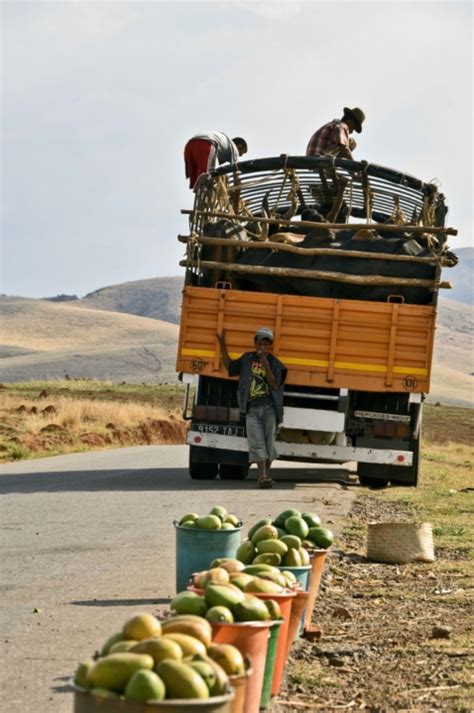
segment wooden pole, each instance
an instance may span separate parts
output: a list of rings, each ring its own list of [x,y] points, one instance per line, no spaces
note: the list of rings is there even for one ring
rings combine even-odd
[[[289,268],[255,266],[209,261],[182,260],[179,264],[184,267],[196,267],[201,270],[210,269],[219,269],[225,272],[230,272],[285,277],[295,277],[333,281],[359,285],[377,285],[419,287],[427,288],[434,291],[438,288],[451,288],[450,283],[423,279],[395,277],[348,275],[343,273]]]
[[[243,249],[263,249],[294,253],[306,256],[321,255],[326,255],[357,258],[367,258],[372,259],[437,265],[440,261],[442,266],[448,267],[451,266],[450,261],[435,257],[422,257],[406,255],[395,255],[383,253],[374,253],[363,251],[358,251],[342,250],[330,248],[302,248],[284,243],[277,243],[269,241],[260,242],[254,241],[247,241],[229,238],[219,238],[178,235],[178,242],[187,243],[192,240],[204,245],[219,246],[239,247]]]
[[[299,227],[308,227],[317,228],[325,230],[358,230],[362,229],[371,230],[379,230],[393,232],[409,232],[414,234],[425,233],[457,235],[458,231],[452,228],[429,226],[421,226],[399,225],[372,223],[374,224],[354,223],[341,224],[339,223],[319,223],[311,221],[295,221],[282,219],[242,216],[221,212],[196,211],[183,209],[180,214],[189,215],[196,213],[210,217],[226,218],[229,220],[237,220],[243,222],[257,222],[271,224],[275,224]]]

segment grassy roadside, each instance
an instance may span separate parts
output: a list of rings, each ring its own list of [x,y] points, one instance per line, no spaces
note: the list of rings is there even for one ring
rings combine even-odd
[[[87,450],[124,446],[167,443],[184,443],[186,424],[181,418],[182,388],[178,386],[115,384],[84,379],[49,382],[27,382],[0,386],[0,462],[33,458]]]
[[[329,561],[313,621],[323,629],[323,638],[316,644],[303,640],[290,659],[283,711],[357,709],[380,713],[387,711],[472,711],[474,707],[472,627],[472,596],[474,592],[474,492],[472,430],[474,413],[468,410],[434,407],[426,410],[424,446],[422,450],[421,483],[417,489],[393,488],[375,492],[361,488],[343,535]],[[391,565],[369,562],[366,558],[367,523],[371,521],[405,521],[430,522],[433,526],[436,562]],[[446,627],[436,635],[433,627]]]

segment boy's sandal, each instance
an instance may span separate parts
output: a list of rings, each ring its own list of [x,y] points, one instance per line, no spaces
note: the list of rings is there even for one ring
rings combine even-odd
[[[257,481],[259,488],[272,488],[273,486],[273,480],[268,476],[263,476],[257,479]]]

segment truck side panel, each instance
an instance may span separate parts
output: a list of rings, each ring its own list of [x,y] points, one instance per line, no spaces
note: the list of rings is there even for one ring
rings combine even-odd
[[[395,302],[373,302],[238,291],[186,286],[184,290],[177,362],[177,371],[227,378],[227,373],[222,364],[216,333],[225,330],[228,349],[233,358],[252,348],[255,330],[264,324],[275,330],[274,352],[289,369],[287,384],[305,386],[348,389],[375,392],[429,392],[436,311],[434,306],[412,305]]]

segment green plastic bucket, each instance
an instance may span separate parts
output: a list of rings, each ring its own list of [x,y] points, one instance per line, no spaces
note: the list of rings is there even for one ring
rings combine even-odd
[[[311,571],[311,565],[297,567],[295,566],[284,566],[280,565],[279,567],[280,571],[288,571],[294,574],[298,582],[301,586],[304,591],[308,591],[309,585],[309,579]]]
[[[264,672],[264,676],[260,706],[261,709],[268,707],[270,703],[273,677],[279,633],[283,620],[279,620],[274,622],[269,631],[270,635],[268,642],[267,653]]]
[[[176,539],[176,592],[185,590],[193,573],[208,569],[213,559],[225,557],[235,558],[237,550],[241,543],[242,524],[234,529],[230,530],[208,530],[182,527],[175,521]]]

